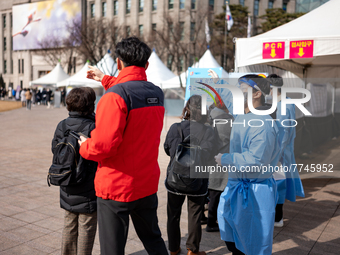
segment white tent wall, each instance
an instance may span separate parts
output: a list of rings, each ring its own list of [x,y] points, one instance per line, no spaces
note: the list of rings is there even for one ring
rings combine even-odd
[[[104,73],[104,74],[117,77],[118,74],[117,65],[116,63],[111,56],[107,53],[106,53],[102,59],[97,63],[96,67]]]
[[[48,85],[50,86],[54,86],[59,82],[70,77],[62,68],[59,62],[52,71],[36,80],[29,82],[29,84],[30,86],[35,85],[39,85],[44,86]]]
[[[148,61],[149,61],[149,65],[146,71],[147,79],[149,81],[160,87],[162,87],[162,83],[166,81],[175,77],[177,76],[167,68],[160,59],[154,51],[153,51]]]
[[[198,62],[197,62],[191,67],[198,68],[219,68],[221,67],[215,59],[211,53],[211,52],[208,48],[207,50],[203,55]],[[183,87],[186,87],[186,82],[188,75],[188,71],[182,73],[178,76],[172,78],[163,82],[162,81],[161,88],[164,89],[175,88],[179,88],[180,86],[180,82],[179,78],[180,76],[181,80]],[[228,78],[228,74],[223,68],[222,71],[222,77],[219,78]]]

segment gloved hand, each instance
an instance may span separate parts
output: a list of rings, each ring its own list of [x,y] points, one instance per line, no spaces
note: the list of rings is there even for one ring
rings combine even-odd
[[[208,75],[212,77],[210,78],[213,78],[213,81],[215,84],[219,81],[219,77],[215,71],[211,69],[208,70]]]

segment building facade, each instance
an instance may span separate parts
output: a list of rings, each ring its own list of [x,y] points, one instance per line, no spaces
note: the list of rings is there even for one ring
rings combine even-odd
[[[205,39],[204,34],[204,28],[205,24],[201,18],[205,15],[210,22],[213,19],[214,15],[224,13],[225,0],[82,0],[82,16],[88,20],[95,19],[106,19],[111,21],[124,32],[122,36],[127,36],[136,35],[142,38],[149,43],[152,48],[156,47],[160,42],[150,37],[155,31],[161,32],[166,29],[171,29],[171,23],[167,22],[168,18],[179,23],[179,30],[174,32],[181,33],[179,41],[187,41],[190,48]],[[13,51],[12,46],[12,28],[13,24],[12,9],[13,6],[27,3],[40,2],[35,0],[1,0],[0,11],[0,73],[2,74],[7,90],[9,86],[15,89],[19,86],[23,88],[29,86],[29,82],[38,78],[54,68],[54,67],[45,62],[40,50],[25,50]],[[291,0],[230,0],[228,4],[240,4],[247,7],[253,17],[264,15],[267,8],[284,8],[287,12],[304,11],[308,11],[319,6],[328,0],[313,1]],[[170,67],[169,62],[170,54],[162,56],[162,61]],[[74,72],[78,70],[84,65],[78,57],[77,68],[72,71]],[[194,32],[197,31],[200,26],[199,35],[193,36]],[[192,59],[187,63],[191,64]],[[186,52],[191,55],[191,51]]]

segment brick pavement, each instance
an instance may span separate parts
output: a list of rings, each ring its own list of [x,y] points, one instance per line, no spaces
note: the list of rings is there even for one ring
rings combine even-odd
[[[59,194],[58,187],[47,187],[46,176],[52,157],[50,148],[51,140],[56,126],[59,121],[68,116],[65,108],[55,109],[48,109],[44,106],[37,106],[28,111],[24,108],[0,113],[0,242],[0,255],[29,254],[60,254],[61,231],[63,226],[63,211],[59,206]],[[340,168],[340,139],[326,143],[319,152],[312,155],[312,159],[302,161],[298,163],[333,163],[336,169],[333,174],[321,174],[318,179],[314,178],[315,174],[306,173],[302,175],[307,198],[300,199],[295,203],[286,202],[284,209],[285,227],[275,230],[274,239],[273,254],[281,255],[328,254],[340,254],[340,214],[339,203],[340,188],[339,179],[334,178]],[[162,146],[166,133],[171,124],[179,119],[168,117],[165,122],[160,149],[159,161],[162,171],[158,194],[159,200],[158,214],[160,227],[165,241],[167,241],[166,228],[166,191],[163,185],[168,158],[163,151]],[[219,233],[208,233],[203,231],[201,250],[206,250],[210,254],[228,254],[223,242],[220,240]],[[126,249],[126,254],[142,255],[146,253],[131,224]],[[185,251],[185,242],[187,234],[187,211],[184,205],[181,219],[182,241],[181,248]],[[98,236],[95,241],[93,254],[100,254]]]

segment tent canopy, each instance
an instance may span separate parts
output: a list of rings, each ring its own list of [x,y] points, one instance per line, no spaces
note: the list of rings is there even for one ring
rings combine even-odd
[[[236,40],[235,71],[237,72],[240,67],[264,63],[294,72],[300,77],[307,76],[320,78],[325,77],[340,78],[339,70],[340,64],[340,17],[339,13],[340,7],[340,1],[336,0],[331,0],[310,12],[288,23],[260,35],[249,38],[239,38]],[[301,40],[313,40],[314,47],[313,52],[313,58],[298,58],[290,59],[289,56],[290,41],[299,41]],[[263,59],[262,52],[264,42],[285,42],[284,51],[284,59]]]
[[[97,81],[95,81],[91,79],[86,78],[88,69],[88,63],[86,63],[81,70],[74,75],[62,81],[57,83],[57,87],[70,86],[83,86],[95,88],[98,87],[102,87],[101,83]]]
[[[149,61],[149,65],[146,71],[147,79],[149,81],[160,87],[161,87],[161,83],[174,77],[176,77],[176,75],[167,68],[159,58],[155,52],[153,51],[148,61]]]
[[[117,65],[111,56],[107,53],[106,53],[102,59],[97,63],[96,67],[104,73],[104,74],[117,77],[118,73],[117,69]]]
[[[30,86],[35,85],[55,85],[59,82],[68,78],[69,76],[62,68],[59,62],[54,69],[52,71],[40,78],[30,82],[29,83]]]
[[[215,59],[211,53],[212,52],[208,49],[204,54],[199,61],[195,63],[192,67],[197,68],[221,68],[221,67]],[[182,73],[178,76],[172,78],[166,81],[162,82],[162,89],[175,88],[179,88],[180,86],[180,82],[179,77],[181,79],[183,87],[187,86],[186,85],[186,80],[188,75],[188,71]],[[226,78],[228,77],[228,73],[223,69],[222,70],[222,77],[219,78]]]

